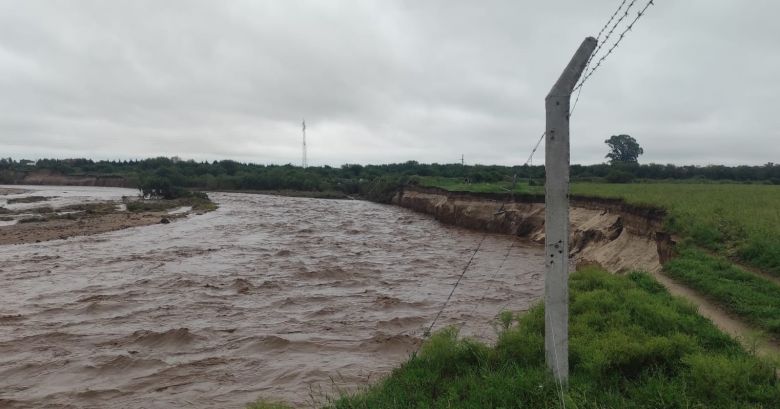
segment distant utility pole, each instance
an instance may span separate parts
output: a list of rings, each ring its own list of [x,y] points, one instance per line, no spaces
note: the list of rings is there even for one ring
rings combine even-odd
[[[545,353],[547,365],[551,369],[556,380],[563,384],[567,382],[569,369],[568,358],[568,261],[569,212],[568,207],[570,152],[569,127],[570,99],[572,92],[597,44],[597,39],[588,36],[582,43],[561,75],[545,99],[546,119],[545,164],[546,175],[545,192],[545,262],[546,266],[545,287]]]
[[[465,154],[462,154],[461,159],[461,164],[463,168],[465,166],[464,155]]]
[[[305,119],[303,119],[302,124],[302,132],[303,136],[302,147],[302,168],[307,168],[308,164],[307,163],[307,155],[306,134],[306,128]]]

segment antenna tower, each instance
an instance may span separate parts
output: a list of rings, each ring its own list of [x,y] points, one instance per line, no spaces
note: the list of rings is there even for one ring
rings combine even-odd
[[[306,129],[305,118],[302,122],[302,132],[303,136],[302,147],[302,168],[307,168],[308,164],[307,163],[307,155],[306,134]]]

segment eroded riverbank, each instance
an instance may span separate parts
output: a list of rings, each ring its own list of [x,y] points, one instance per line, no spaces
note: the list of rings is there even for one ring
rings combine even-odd
[[[607,199],[573,196],[570,200],[570,256],[573,263],[597,264],[614,273],[638,270],[648,272],[672,294],[684,298],[697,306],[699,313],[710,320],[720,329],[739,341],[746,349],[757,351],[760,355],[774,357],[780,354],[780,341],[771,336],[760,335],[762,331],[706,296],[664,274],[662,265],[674,257],[676,240],[663,229],[664,211],[656,208],[630,205],[618,199]],[[512,198],[508,195],[485,193],[449,192],[441,189],[411,186],[400,191],[394,198],[395,204],[431,215],[445,223],[485,231],[521,236],[541,244],[544,240],[544,210],[543,197],[530,195]]]
[[[570,256],[575,262],[596,263],[612,272],[639,270],[655,273],[660,271],[662,264],[672,256],[674,243],[671,236],[662,230],[664,212],[659,209],[630,206],[619,200],[590,198],[572,198],[570,209]],[[477,230],[522,237],[540,244],[544,244],[544,209],[543,196],[520,196],[513,198],[508,195],[450,192],[436,188],[410,187],[398,191],[392,203],[420,212],[428,214],[445,223]]]
[[[309,389],[318,399],[334,385],[348,388],[374,381],[405,360],[418,345],[424,328],[429,325],[483,234],[444,225],[429,217],[401,208],[365,202],[214,193],[219,210],[172,224],[146,226],[64,240],[0,247],[0,284],[4,290],[4,302],[0,309],[0,398],[3,407],[38,407],[49,405],[64,407],[240,407],[261,396],[303,406],[310,402]],[[492,338],[490,322],[501,309],[525,310],[542,295],[541,249],[504,235],[489,235],[437,326],[464,323],[463,334]],[[508,261],[498,269],[508,251]]]

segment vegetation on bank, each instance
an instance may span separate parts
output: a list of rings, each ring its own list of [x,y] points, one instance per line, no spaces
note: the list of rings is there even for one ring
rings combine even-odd
[[[780,277],[780,205],[780,186],[761,184],[668,183],[643,183],[621,184],[576,182],[571,184],[572,195],[625,199],[627,203],[660,207],[668,211],[666,226],[670,232],[692,239],[695,244],[729,258],[735,258]],[[419,183],[424,186],[431,186],[453,191],[464,191],[506,193],[510,182],[494,183],[466,184],[456,179],[430,178],[419,178]],[[529,186],[524,182],[514,190],[520,193],[543,193],[543,186]]]
[[[165,178],[155,176],[146,178],[140,182],[141,200],[137,201],[126,201],[127,210],[133,212],[148,212],[163,211],[178,207],[189,206],[194,210],[204,212],[215,210],[218,206],[211,201],[207,193],[199,191],[194,191],[186,189],[173,185],[171,181]]]
[[[663,267],[667,274],[700,292],[740,318],[775,337],[780,337],[780,287],[774,282],[734,265],[730,260],[735,259],[780,277],[780,186],[749,184],[639,183],[630,184],[572,183],[571,194],[582,196],[621,198],[632,204],[660,207],[667,209],[666,228],[684,238],[685,244],[679,247],[679,255]],[[421,183],[451,190],[460,186],[433,178],[421,178]],[[503,192],[488,184],[472,184],[469,191]],[[524,185],[519,191],[542,193],[542,187]]]
[[[465,192],[488,193],[536,193],[543,192],[543,187],[534,186],[529,184],[527,180],[518,180],[514,182],[511,180],[505,180],[492,182],[472,183],[466,180],[458,178],[432,177],[415,177],[411,179],[413,184],[425,187],[436,187],[450,191]]]
[[[720,184],[618,184],[572,183],[571,194],[621,198],[630,203],[658,206],[668,209],[667,228],[672,232],[692,239],[695,244],[728,257],[733,257],[780,277],[780,198],[780,186],[766,185]]]
[[[775,283],[749,272],[745,271],[725,260],[688,246],[684,246],[679,250],[679,255],[667,263],[664,268],[668,275],[703,293],[723,306],[731,312],[743,318],[747,321],[775,336],[780,336],[780,286]]]
[[[15,198],[9,198],[7,201],[8,204],[25,203],[34,203],[43,201],[47,201],[49,199],[48,197],[40,196],[25,196],[27,197]]]
[[[118,176],[126,179],[129,184],[135,186],[145,179],[156,177],[167,179],[175,186],[187,188],[213,190],[269,190],[336,191],[351,195],[360,194],[364,184],[384,176],[411,176],[455,178],[472,183],[506,182],[516,175],[519,180],[543,180],[544,166],[463,165],[459,163],[441,164],[422,164],[415,161],[381,165],[346,164],[339,167],[313,166],[304,169],[293,165],[268,165],[245,163],[228,160],[206,162],[160,157],[150,159],[126,161],[95,161],[87,159],[45,159],[34,161],[0,159],[0,183],[14,183],[27,172],[43,171],[66,175],[81,175]],[[581,181],[679,180],[751,182],[780,184],[780,165],[769,163],[759,166],[684,166],[653,164],[621,164],[571,165],[572,180]]]
[[[561,400],[570,408],[773,408],[780,400],[780,387],[774,366],[745,351],[731,338],[717,329],[688,303],[672,297],[650,276],[640,273],[616,276],[594,268],[586,268],[570,276],[570,360],[571,372],[569,386],[562,391],[549,374],[544,362],[544,307],[540,304],[521,316],[501,333],[495,348],[467,339],[458,339],[456,331],[451,328],[439,332],[426,342],[419,353],[378,384],[351,396],[344,396],[326,405],[331,409],[364,408],[530,408],[561,407]],[[259,404],[253,408],[268,408]]]
[[[218,206],[207,197],[203,197],[199,195],[190,196],[173,199],[149,199],[128,201],[125,203],[128,211],[136,213],[141,212],[163,212],[182,207],[190,207],[197,212],[206,212],[216,210]]]

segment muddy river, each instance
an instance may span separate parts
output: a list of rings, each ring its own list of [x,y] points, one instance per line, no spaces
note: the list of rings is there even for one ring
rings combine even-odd
[[[260,397],[307,407],[319,402],[336,388],[348,389],[378,380],[413,352],[483,235],[438,223],[430,217],[400,208],[366,202],[212,193],[221,207],[215,212],[163,224],[40,243],[0,246],[0,406],[14,408],[64,407],[93,408],[241,407]],[[541,249],[505,236],[489,235],[435,328],[457,323],[465,334],[490,340],[496,336],[490,322],[501,309],[525,310],[542,294]]]

